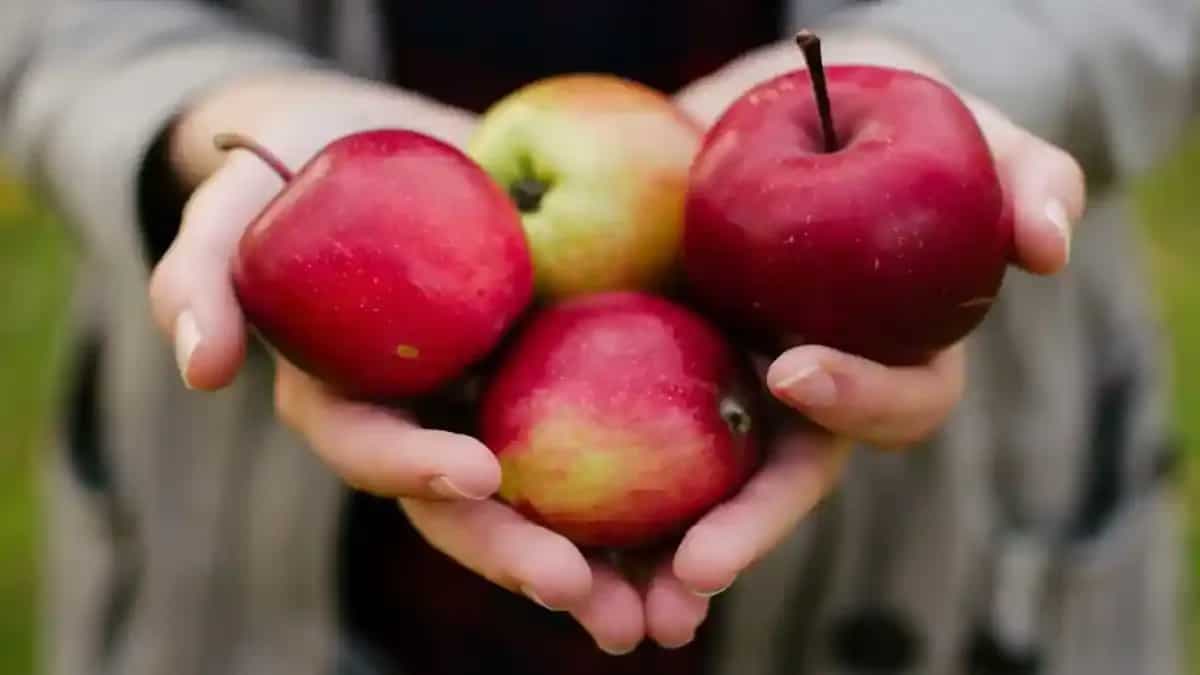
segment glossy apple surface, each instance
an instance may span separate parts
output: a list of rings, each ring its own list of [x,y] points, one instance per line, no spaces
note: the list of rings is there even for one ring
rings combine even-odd
[[[721,335],[697,315],[667,300],[640,293],[612,292],[565,301],[539,313],[516,340],[483,396],[481,438],[498,455],[504,472],[499,496],[529,517],[586,547],[637,548],[679,531],[740,487],[757,460],[759,417],[748,373]]]
[[[557,300],[586,293],[616,290],[647,290],[661,287],[677,268],[689,168],[701,141],[701,129],[664,95],[637,83],[605,75],[577,74],[547,78],[515,91],[485,113],[467,152],[511,194],[521,210],[533,257],[537,291],[544,299]]]
[[[517,213],[508,198],[482,170],[457,149],[428,136],[404,130],[376,130],[349,135],[330,144],[304,166],[243,234],[232,271],[237,295],[249,321],[279,352],[302,368],[348,394],[368,398],[416,396],[442,386],[489,352],[523,311],[532,297],[532,265]]]
[[[693,167],[687,210],[684,263],[691,293],[707,308],[776,349],[807,343],[822,344],[891,364],[917,363],[968,334],[985,316],[1001,286],[1011,250],[1011,226],[990,151],[973,117],[955,93],[938,82],[908,71],[862,66],[842,66],[825,69],[840,148],[826,153],[809,70],[789,73],[760,84],[738,99],[711,129]]]

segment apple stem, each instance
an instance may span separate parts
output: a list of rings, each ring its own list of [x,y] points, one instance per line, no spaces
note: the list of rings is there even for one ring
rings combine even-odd
[[[229,151],[237,149],[241,149],[251,152],[278,174],[285,183],[292,182],[294,174],[276,155],[256,141],[240,133],[229,132],[217,134],[213,140],[215,146],[222,151]]]
[[[820,39],[816,34],[808,30],[801,30],[796,37],[796,41],[803,53],[812,79],[814,92],[820,118],[825,149],[827,153],[836,152],[839,148],[839,144],[834,126],[832,113],[822,56]]]
[[[510,187],[509,192],[519,211],[525,213],[537,211],[544,196],[548,189],[547,185],[539,180],[526,178],[519,180]]]

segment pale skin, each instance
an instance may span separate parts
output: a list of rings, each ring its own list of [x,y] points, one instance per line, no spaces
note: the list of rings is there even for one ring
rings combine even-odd
[[[912,446],[939,429],[965,390],[965,354],[959,343],[920,367],[890,368],[817,345],[794,348],[763,364],[764,383],[779,400],[813,422],[777,439],[766,464],[737,495],[693,525],[674,554],[663,559],[648,583],[637,586],[602,561],[586,559],[567,539],[531,523],[491,497],[500,485],[500,468],[491,452],[471,437],[417,427],[401,413],[339,398],[295,367],[277,357],[275,396],[279,419],[303,435],[320,458],[349,485],[397,501],[429,543],[484,577],[556,611],[569,612],[609,654],[627,653],[647,638],[671,649],[690,643],[708,611],[710,599],[774,548],[838,482],[851,441],[893,450]],[[176,241],[154,272],[149,290],[156,322],[174,344],[185,384],[207,392],[228,386],[242,365],[248,332],[230,286],[229,263],[239,234],[282,184],[277,176],[246,152],[220,153],[211,144],[215,133],[234,131],[250,134],[295,168],[327,142],[350,131],[381,126],[406,126],[464,147],[475,125],[472,115],[396,89],[331,73],[283,72],[227,85],[195,101],[182,116],[171,145],[172,163],[195,189]],[[1015,213],[1016,249],[1013,265],[1038,275],[1055,275],[1068,264],[1072,229],[1084,210],[1085,192],[1081,167],[1063,151],[1014,125],[990,106],[963,92],[987,137]],[[754,83],[804,64],[791,42],[753,52],[679,93],[678,103],[704,123],[712,123],[725,106]],[[901,66],[943,79],[941,68],[914,49],[878,36],[824,34],[825,63],[854,62]]]

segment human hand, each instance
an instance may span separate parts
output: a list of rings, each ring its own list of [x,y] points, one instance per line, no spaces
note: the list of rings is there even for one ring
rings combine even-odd
[[[850,443],[858,441],[883,449],[904,449],[929,437],[942,425],[960,399],[965,386],[965,348],[960,342],[919,366],[894,368],[814,344],[793,348],[762,365],[765,384],[779,401],[800,414],[769,450],[766,463],[734,498],[710,512],[689,530],[670,563],[660,567],[646,599],[646,633],[664,645],[688,643],[707,612],[707,597],[724,589],[783,540],[799,522],[837,483]],[[965,92],[959,92],[975,116],[992,151],[1013,219],[1015,246],[1014,265],[1034,274],[1051,275],[1060,272],[1069,261],[1071,225],[1081,217],[1086,197],[1082,169],[1066,152],[1022,129],[989,104]],[[707,125],[712,124],[735,98],[758,82],[804,65],[793,43],[788,42],[752,54],[679,93],[678,104]],[[919,52],[894,41],[871,35],[824,36],[826,63],[867,63],[905,68],[947,81],[940,67]]]
[[[467,531],[444,528],[442,538],[425,533],[440,549],[465,552],[486,548],[505,551],[524,579],[537,579],[562,591],[561,599],[548,605],[570,612],[608,652],[620,653],[633,649],[646,637],[669,649],[690,643],[708,612],[710,599],[785,539],[800,521],[836,484],[852,441],[864,441],[883,448],[904,448],[925,438],[939,427],[960,398],[964,385],[964,348],[958,344],[918,367],[892,368],[816,345],[796,348],[761,366],[761,376],[777,398],[805,416],[792,415],[767,452],[766,462],[737,494],[689,527],[676,551],[637,561],[648,573],[629,576],[604,560],[588,560],[593,582],[587,593],[572,594],[565,589],[583,590],[583,568],[574,548],[527,522]],[[1018,235],[1022,267],[1050,274],[1066,263],[1066,236],[1057,229],[1049,232],[1024,208],[1023,235]],[[710,124],[722,108],[756,81],[726,74],[727,78],[704,82],[680,98],[681,105]],[[1056,160],[1066,159],[1066,189],[1054,195],[1082,209],[1082,183],[1071,186],[1073,162],[1047,146],[1030,148],[1025,159],[1048,164],[1052,172]],[[987,126],[992,147],[1008,157],[1026,152],[1013,143],[1013,132],[988,115]],[[497,524],[510,513],[501,505],[459,503],[448,509],[494,513]],[[408,500],[410,514],[432,509],[448,512],[440,505]],[[514,585],[502,570],[480,572],[504,585]],[[774,73],[795,67],[794,47],[788,45],[786,68],[776,63]],[[1006,175],[1006,188],[1019,173],[1014,165]],[[978,116],[990,112],[979,101],[972,101]],[[1020,193],[1026,201],[1037,196],[1028,191]],[[535,548],[522,543],[542,539]]]
[[[919,367],[888,368],[858,357],[815,345],[796,347],[777,357],[766,372],[767,387],[780,399],[821,427],[852,439],[887,448],[910,446],[931,435],[945,420],[963,393],[965,367],[964,346],[959,342]],[[1013,265],[1033,274],[1052,275],[1061,271],[1069,262],[1072,226],[1083,214],[1086,194],[1082,168],[1067,152],[1021,128],[992,105],[960,89],[958,93],[975,116],[995,161],[1014,229]],[[689,87],[677,96],[679,105],[707,125],[714,123],[733,100],[757,83],[784,72],[804,67],[804,59],[791,40],[757,51]],[[871,64],[912,70],[952,86],[941,66],[920,51],[892,38],[864,32],[833,32],[822,35],[825,64]]]
[[[241,232],[282,187],[279,177],[250,153],[221,154],[214,145],[214,137],[225,130],[243,133],[265,145],[296,169],[328,142],[353,131],[381,126],[410,125],[454,143],[463,141],[473,122],[471,116],[375,85],[334,74],[300,72],[238,83],[213,93],[193,105],[177,120],[168,150],[172,167],[194,191],[186,205],[177,238],[152,275],[150,290],[153,314],[160,328],[174,340],[181,375],[187,386],[210,391],[229,385],[243,363],[247,328],[234,294],[229,269]],[[499,468],[493,454],[475,440],[442,432],[421,430],[399,413],[341,399],[277,356],[276,403],[282,420],[302,432],[324,460],[351,484],[377,494],[426,496],[432,498],[487,497],[499,486]]]
[[[296,169],[327,143],[350,132],[371,128],[401,126],[420,130],[462,147],[474,127],[473,116],[386,87],[332,74],[302,72],[242,82],[217,91],[195,103],[178,121],[170,142],[170,159],[179,176],[196,188],[186,206],[179,234],[153,274],[149,290],[156,323],[174,343],[183,381],[193,389],[212,391],[228,386],[244,363],[247,327],[232,287],[230,264],[242,231],[282,187],[279,177],[249,152],[219,153],[212,143],[218,133],[237,132],[258,141]],[[556,606],[580,605],[595,586],[603,588],[605,570],[601,567],[596,579],[583,555],[563,537],[534,526],[503,505],[487,499],[499,488],[499,461],[482,443],[468,436],[419,427],[411,412],[345,399],[283,358],[275,355],[275,403],[279,420],[298,432],[330,469],[350,485],[376,496],[400,499],[414,525],[434,545],[463,565],[508,588]]]
[[[473,117],[387,88],[335,75],[298,73],[237,84],[198,102],[178,122],[170,148],[173,167],[195,191],[186,206],[178,237],[153,273],[150,290],[154,316],[162,331],[174,341],[181,374],[189,388],[212,391],[228,386],[240,369],[245,353],[246,323],[233,292],[228,268],[242,231],[282,187],[278,176],[250,153],[219,153],[212,144],[217,133],[236,132],[256,140],[296,169],[329,141],[356,130],[399,125],[420,130],[462,147],[474,127]],[[433,547],[493,583],[549,608],[569,611],[603,649],[616,654],[634,648],[645,636],[643,603],[638,590],[608,561],[588,558],[566,538],[534,524],[500,502],[489,499],[500,485],[500,467],[492,452],[472,437],[419,427],[412,412],[346,399],[275,353],[275,404],[280,421],[297,431],[331,470],[350,485],[375,496],[397,499],[418,532]]]

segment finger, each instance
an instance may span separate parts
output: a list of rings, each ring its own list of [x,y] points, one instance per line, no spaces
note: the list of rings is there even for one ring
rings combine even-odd
[[[592,590],[583,602],[571,610],[571,614],[592,637],[601,650],[612,655],[623,655],[631,652],[638,647],[645,635],[645,623],[642,599],[638,592],[626,579],[610,566],[601,562],[591,561]]]
[[[646,633],[661,646],[668,649],[677,649],[692,642],[699,627],[706,618],[709,607],[709,599],[690,591],[675,575],[671,561],[667,560],[659,566],[648,587],[645,601]]]
[[[277,357],[275,400],[277,412],[283,421],[303,435],[323,461],[347,483],[362,491],[385,497],[420,497],[430,499],[485,499],[499,489],[501,470],[494,453],[473,437],[442,431],[421,428],[398,412],[371,404],[343,399],[284,359]]]
[[[232,286],[230,266],[240,235],[248,224],[281,186],[280,180],[263,167],[246,158],[228,162],[195,192],[186,205],[178,234],[152,275],[149,291],[153,315],[160,328],[174,343],[176,358],[184,384],[190,388],[213,390],[226,386],[233,380],[244,359],[246,334],[244,320]]]
[[[979,122],[994,155],[1013,220],[1016,263],[1032,273],[1046,275],[1058,273],[1069,262],[1073,225],[1082,217],[1086,200],[1085,174],[1078,162],[1066,152],[1019,127],[993,107],[969,96],[967,101]]]
[[[928,364],[912,367],[890,367],[862,358],[820,346],[801,346],[785,352],[772,363],[766,375],[767,386],[775,396],[820,426],[834,433],[887,449],[901,448],[925,440],[942,425],[960,399],[965,385],[965,362],[964,349],[960,343],[938,354]]]
[[[717,507],[688,530],[674,557],[673,570],[677,579],[696,594],[711,596],[727,589],[738,576],[780,543],[797,524],[832,488],[840,474],[850,445],[814,431],[794,431],[780,440],[768,462],[755,474],[735,497]]]
[[[515,593],[520,593],[549,610],[560,611],[581,607],[590,600],[594,584],[592,571],[582,553],[564,537],[532,523],[505,505],[494,500],[446,502],[403,498],[400,502],[414,526],[430,545],[486,579]]]
[[[1074,159],[1064,152],[1026,134],[1024,142],[1019,144],[999,167],[1002,179],[1012,199],[1015,250],[1018,264],[1034,274],[1051,275],[1062,270],[1069,263],[1074,224],[1080,220],[1084,206],[1085,191],[1082,171]]]

